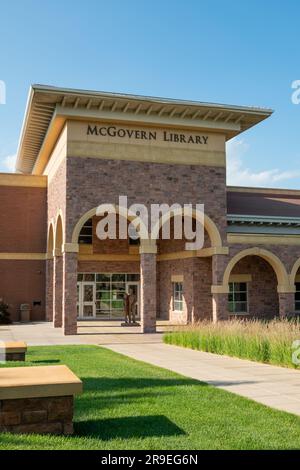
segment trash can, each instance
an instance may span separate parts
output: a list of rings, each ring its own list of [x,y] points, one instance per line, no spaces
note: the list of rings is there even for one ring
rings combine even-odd
[[[20,320],[23,324],[24,323],[30,322],[30,304],[21,304],[20,307]]]

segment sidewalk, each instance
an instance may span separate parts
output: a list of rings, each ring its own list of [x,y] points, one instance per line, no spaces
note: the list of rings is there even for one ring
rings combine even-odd
[[[273,408],[300,415],[300,371],[257,363],[183,348],[159,343],[154,344],[120,344],[104,345],[109,349],[128,356],[178,373],[207,383],[214,386],[256,401]]]

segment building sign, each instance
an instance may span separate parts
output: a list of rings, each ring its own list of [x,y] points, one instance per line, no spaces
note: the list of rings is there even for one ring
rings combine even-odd
[[[94,136],[108,138],[119,138],[127,140],[161,141],[169,143],[204,145],[208,145],[209,136],[200,134],[184,133],[182,131],[179,133],[173,131],[163,130],[158,131],[154,130],[146,130],[122,127],[120,127],[113,125],[91,125],[89,124],[86,131],[88,136]]]

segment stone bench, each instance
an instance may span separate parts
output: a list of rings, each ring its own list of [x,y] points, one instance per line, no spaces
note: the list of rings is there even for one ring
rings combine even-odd
[[[4,355],[5,360],[8,361],[25,361],[25,357],[27,350],[27,345],[26,343],[21,341],[17,342],[18,341],[13,341],[11,342],[4,342],[4,347],[1,351]]]
[[[73,433],[73,407],[74,395],[81,393],[83,387],[81,381],[67,366],[62,365],[58,366],[17,367],[9,368],[0,368],[0,432],[25,433],[52,434],[63,434],[68,435]]]

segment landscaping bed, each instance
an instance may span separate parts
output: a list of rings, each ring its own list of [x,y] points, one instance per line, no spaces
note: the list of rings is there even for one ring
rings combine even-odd
[[[298,321],[274,320],[269,322],[232,320],[227,322],[220,322],[216,324],[209,322],[203,322],[179,329],[178,330],[164,335],[164,342],[170,344],[217,354],[224,355],[270,364],[294,368],[299,368],[298,359],[300,363],[300,341],[298,345],[294,342],[300,340],[300,323]]]

